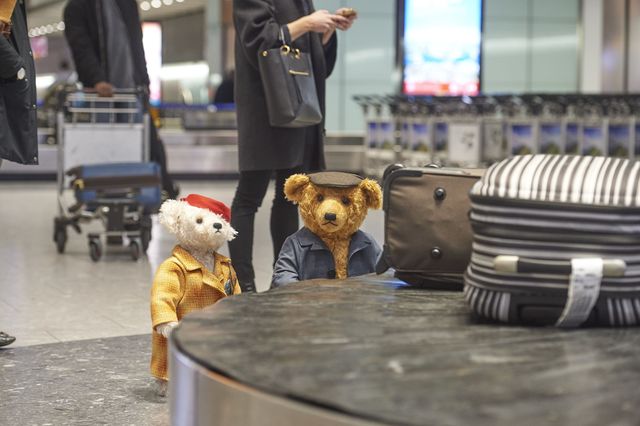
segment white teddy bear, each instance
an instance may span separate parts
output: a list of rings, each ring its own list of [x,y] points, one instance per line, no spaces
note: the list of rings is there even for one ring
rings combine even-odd
[[[151,373],[157,380],[159,394],[165,396],[168,377],[167,364],[167,340],[172,330],[184,316],[190,312],[204,308],[229,295],[239,294],[241,290],[234,270],[229,259],[216,252],[224,243],[235,238],[236,232],[230,225],[230,209],[224,204],[216,200],[196,194],[192,194],[178,201],[170,200],[163,203],[160,209],[159,221],[173,234],[177,237],[179,243],[173,250],[172,255],[159,266],[154,279],[151,293],[152,345]]]

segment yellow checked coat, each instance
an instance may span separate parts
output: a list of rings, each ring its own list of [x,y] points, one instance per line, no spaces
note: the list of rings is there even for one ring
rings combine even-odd
[[[241,290],[234,270],[229,259],[217,253],[215,255],[215,261],[214,272],[209,271],[188,252],[180,246],[176,246],[172,252],[172,256],[163,262],[156,273],[151,292],[152,344],[151,374],[157,378],[168,380],[167,361],[167,339],[155,331],[155,327],[160,324],[179,321],[187,314],[195,310],[201,309],[214,303],[228,295],[225,289],[233,294],[239,294]]]

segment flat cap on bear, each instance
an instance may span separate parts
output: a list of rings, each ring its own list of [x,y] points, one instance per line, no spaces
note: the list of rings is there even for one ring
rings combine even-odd
[[[308,175],[311,183],[320,187],[339,188],[346,188],[355,187],[359,185],[363,179],[362,177],[352,173],[336,172],[319,172]]]

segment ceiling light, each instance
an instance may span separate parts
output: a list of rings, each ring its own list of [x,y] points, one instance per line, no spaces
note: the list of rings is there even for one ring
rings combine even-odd
[[[151,2],[151,6],[154,8],[159,8],[163,5],[162,4],[161,0],[152,0]]]
[[[163,0],[163,3],[167,6],[169,6],[173,4],[173,0]]]
[[[146,1],[144,1],[140,3],[140,7],[143,11],[147,11],[150,10],[151,6],[149,2],[145,0]]]
[[[57,29],[60,31],[64,31],[65,29],[65,23],[62,21],[60,21],[57,25]]]
[[[174,0],[179,3],[183,3],[185,1],[183,0]]]

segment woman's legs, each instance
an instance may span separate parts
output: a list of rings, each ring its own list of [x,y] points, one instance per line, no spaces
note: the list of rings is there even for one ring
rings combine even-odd
[[[255,274],[252,263],[254,227],[255,214],[260,206],[267,190],[272,172],[268,170],[262,171],[249,171],[241,172],[238,185],[231,209],[231,225],[238,233],[237,237],[229,243],[230,255],[243,292],[255,291]]]
[[[287,237],[291,235],[297,231],[299,227],[299,219],[297,206],[286,200],[284,193],[284,183],[287,178],[293,174],[301,172],[302,168],[293,168],[295,169],[276,170],[276,176],[275,195],[272,208],[270,222],[270,226],[273,245],[274,265],[277,260],[282,246]]]

